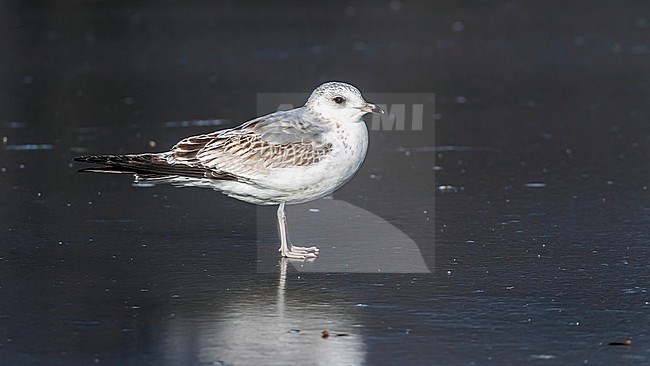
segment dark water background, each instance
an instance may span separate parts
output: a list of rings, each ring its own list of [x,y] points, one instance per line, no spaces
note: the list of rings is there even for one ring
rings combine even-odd
[[[650,249],[650,205],[648,189],[650,146],[650,13],[645,2],[331,2],[309,6],[286,2],[66,2],[58,3],[6,1],[0,4],[0,216],[0,363],[11,365],[62,365],[443,364],[481,365],[534,364],[644,365],[650,363]],[[431,274],[300,273],[277,258],[276,271],[258,271],[258,244],[275,249],[276,243],[261,243],[257,235],[257,208],[206,190],[132,186],[132,177],[76,174],[70,159],[84,153],[164,151],[182,137],[231,126],[256,116],[256,93],[307,92],[325,80],[346,80],[367,93],[436,93],[435,115],[426,115],[423,131],[371,131],[369,154],[360,172],[334,196],[379,216],[409,236],[418,246]],[[181,121],[221,119],[220,126],[185,126]],[[631,338],[632,346],[608,346]]]

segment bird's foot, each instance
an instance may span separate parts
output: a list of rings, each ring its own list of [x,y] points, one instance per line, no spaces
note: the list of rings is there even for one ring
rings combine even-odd
[[[288,250],[282,250],[282,247],[280,250],[283,257],[294,259],[301,259],[316,258],[319,252],[318,248],[314,246],[310,247],[302,247],[290,245]]]
[[[317,255],[319,253],[320,249],[315,246],[307,247],[292,246],[290,248],[291,251],[296,251],[300,252],[313,253]]]

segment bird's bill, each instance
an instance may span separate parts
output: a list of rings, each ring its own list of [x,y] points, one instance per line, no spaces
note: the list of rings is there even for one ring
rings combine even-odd
[[[385,113],[381,108],[374,104],[370,103],[366,103],[363,107],[359,108],[364,112],[369,113],[379,114],[383,114]]]

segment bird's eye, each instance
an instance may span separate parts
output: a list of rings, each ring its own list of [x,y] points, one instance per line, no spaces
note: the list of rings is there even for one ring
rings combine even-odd
[[[333,97],[333,101],[338,104],[341,104],[345,102],[345,98],[339,96],[334,98]]]

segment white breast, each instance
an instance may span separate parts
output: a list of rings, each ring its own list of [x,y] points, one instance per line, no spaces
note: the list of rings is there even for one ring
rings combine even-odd
[[[364,122],[348,123],[329,132],[324,136],[324,140],[332,144],[332,150],[324,159],[311,166],[299,166],[274,170],[258,182],[262,187],[258,189],[252,186],[240,187],[246,194],[254,197],[235,197],[249,202],[261,204],[255,197],[273,201],[294,204],[311,201],[330,194],[351,179],[363,162],[367,151],[367,142],[368,132]]]
[[[332,172],[338,178],[338,182],[332,190],[336,190],[352,178],[352,177],[360,167],[364,160],[366,155],[368,143],[368,132],[365,123],[362,121],[357,123],[347,125],[334,131],[335,137],[333,145],[332,156],[329,162],[332,168]]]

